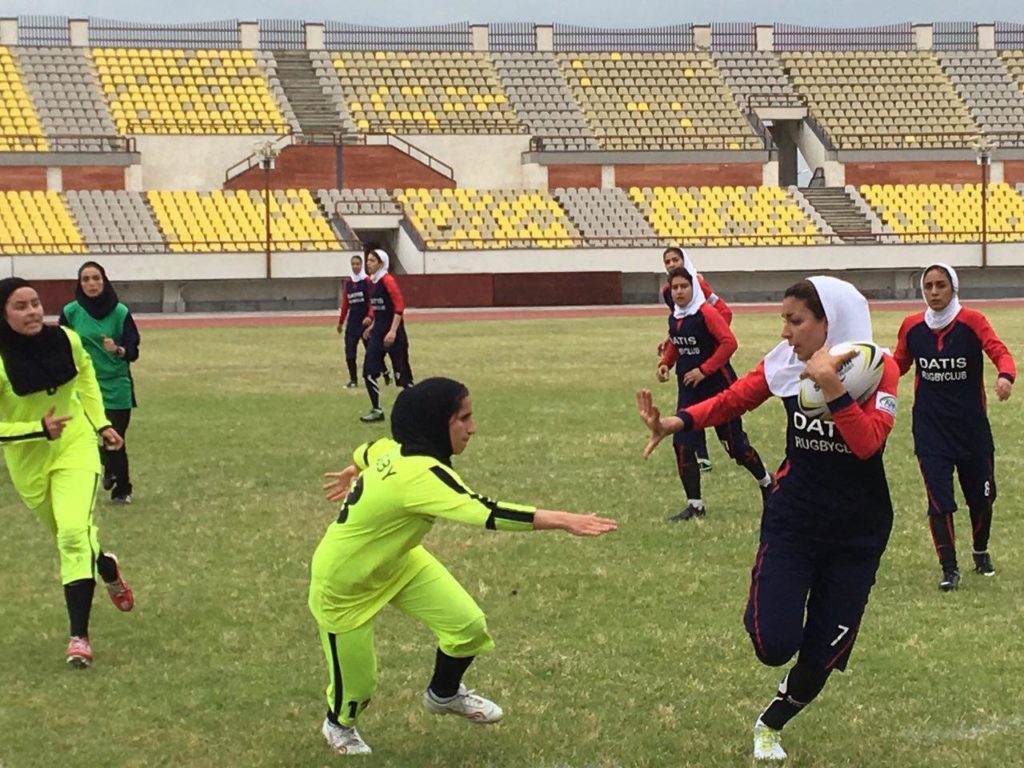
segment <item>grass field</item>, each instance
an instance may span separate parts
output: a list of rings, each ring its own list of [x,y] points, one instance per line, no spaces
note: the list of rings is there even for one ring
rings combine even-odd
[[[466,381],[473,393],[478,434],[455,466],[472,488],[496,497],[615,516],[622,526],[615,535],[584,542],[558,533],[500,534],[441,522],[426,541],[486,610],[498,650],[474,664],[466,681],[505,707],[506,721],[489,729],[426,714],[419,704],[435,651],[430,633],[390,608],[378,620],[379,689],[360,727],[375,754],[353,762],[392,768],[748,766],[750,727],[782,675],[757,663],[741,623],[758,527],[760,498],[749,476],[712,444],[713,473],[704,476],[708,518],[688,525],[663,522],[683,501],[670,450],[663,446],[646,465],[639,456],[646,437],[634,406],[634,389],[653,384],[654,347],[665,329],[661,318],[422,324],[411,330],[416,377],[443,373]],[[5,481],[0,490],[0,692],[0,765],[6,768],[37,766],[325,766],[346,760],[330,753],[317,731],[323,716],[324,665],[306,599],[309,558],[336,509],[320,499],[321,472],[343,468],[354,446],[385,431],[356,420],[367,409],[364,391],[344,392],[339,342],[328,319],[323,327],[147,331],[136,373],[140,406],[129,435],[137,503],[126,509],[99,503],[101,541],[119,556],[139,598],[135,613],[121,616],[102,595],[92,615],[96,667],[84,673],[65,669],[66,622],[54,546]],[[997,442],[999,491],[992,548],[999,574],[992,580],[966,573],[959,593],[943,595],[924,516],[924,496],[910,441],[911,379],[903,378],[898,422],[886,452],[896,523],[850,666],[785,733],[790,766],[1019,766],[1024,717],[1024,642],[1021,637],[1024,444],[1023,392],[989,407]],[[734,326],[741,343],[735,368],[746,371],[776,341],[780,323],[775,315],[739,315]],[[752,441],[773,468],[784,448],[783,408],[771,402],[745,420]],[[1024,342],[1024,312],[992,309],[987,315],[1019,359]],[[876,313],[876,339],[894,344],[900,313]],[[674,403],[674,382],[655,389],[663,407]],[[969,538],[960,538],[961,563],[969,564]]]

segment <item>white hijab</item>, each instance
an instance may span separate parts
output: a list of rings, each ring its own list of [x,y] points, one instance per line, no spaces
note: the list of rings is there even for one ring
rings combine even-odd
[[[683,268],[690,274],[691,278],[692,292],[690,301],[685,307],[673,306],[673,318],[680,319],[695,314],[706,301],[704,294],[699,282],[698,273],[692,261],[686,252],[682,248],[678,248],[682,254]],[[671,285],[671,278],[669,281]]]
[[[868,303],[864,296],[850,283],[836,278],[824,276],[815,276],[808,279],[814,286],[819,296],[828,324],[825,344],[832,346],[847,341],[872,341],[872,325]],[[782,341],[764,358],[765,374],[771,392],[779,398],[798,394],[800,383],[800,375],[807,364],[800,360],[787,341]]]
[[[924,292],[924,278],[929,271],[935,268],[940,268],[946,271],[951,281],[953,293],[949,303],[942,311],[936,311],[928,307],[925,312],[924,318],[928,327],[933,330],[939,330],[949,325],[961,310],[961,305],[958,298],[959,285],[957,273],[952,267],[947,264],[937,262],[927,267],[922,273],[920,281],[922,296],[927,301]]]
[[[373,252],[381,262],[381,265],[377,271],[370,278],[373,284],[377,283],[382,279],[384,275],[388,273],[390,262],[390,257],[383,249],[377,249]]]
[[[361,265],[359,273],[351,269],[350,278],[352,282],[358,282],[366,280],[367,276],[365,269],[365,262],[364,257],[360,256],[361,262]],[[351,264],[351,258],[350,260],[350,266]]]

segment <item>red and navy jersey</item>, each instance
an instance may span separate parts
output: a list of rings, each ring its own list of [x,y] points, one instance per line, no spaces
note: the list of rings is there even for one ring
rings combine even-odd
[[[987,416],[982,352],[995,363],[999,376],[1014,380],[1016,372],[1014,360],[1004,343],[1000,340],[982,313],[963,307],[951,323],[935,332],[926,325],[923,312],[908,317],[902,322],[894,355],[902,375],[915,365],[915,399],[913,407],[913,432],[916,455],[961,458],[989,455],[993,449],[991,429]]]
[[[714,307],[723,317],[730,326],[733,318],[733,313],[730,307],[721,297],[714,293],[711,287],[700,274],[698,277],[698,283],[704,294],[707,303]],[[663,287],[661,293],[662,299],[671,311],[676,307],[671,294],[671,285],[667,282]]]
[[[861,406],[846,394],[828,404],[831,418],[809,417],[799,409],[796,395],[782,398],[787,416],[786,456],[777,473],[778,489],[767,497],[762,522],[762,532],[880,550],[884,549],[892,524],[892,506],[883,463],[884,444],[894,424],[899,369],[894,359],[886,354],[883,375],[876,393]],[[678,412],[688,430],[699,430],[725,422],[759,406],[772,396],[762,363],[726,390],[710,399]]]
[[[370,315],[373,319],[372,334],[383,337],[390,329],[394,316],[404,314],[405,308],[404,300],[396,280],[389,272],[383,276],[377,283],[368,282],[368,291],[370,299]]]
[[[367,292],[368,280],[354,281],[348,278],[345,282],[338,324],[343,325],[348,318],[348,329],[362,330],[362,322],[368,313]]]
[[[680,403],[697,403],[726,389],[737,377],[728,361],[738,348],[738,342],[721,314],[705,303],[694,314],[678,319],[670,315],[668,319],[668,343],[660,363],[667,366],[675,365],[676,374],[680,379]],[[706,378],[694,387],[684,386],[681,379],[687,372],[699,367]]]

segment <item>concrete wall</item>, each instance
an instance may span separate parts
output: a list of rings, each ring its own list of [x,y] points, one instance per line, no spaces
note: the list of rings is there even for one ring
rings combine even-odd
[[[522,166],[522,154],[529,149],[529,134],[514,135],[406,135],[401,137],[416,147],[430,154],[453,168],[457,185],[461,187],[482,188],[525,188]]]
[[[137,148],[142,158],[142,183],[145,190],[186,190],[207,191],[223,188],[227,168],[252,154],[255,145],[279,138],[275,135],[175,136],[144,135],[135,137]]]

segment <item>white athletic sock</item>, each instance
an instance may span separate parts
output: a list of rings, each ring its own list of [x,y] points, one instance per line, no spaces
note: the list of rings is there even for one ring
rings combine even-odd
[[[763,478],[758,481],[760,487],[767,487],[771,485],[773,481],[771,474],[766,472],[766,474]]]
[[[688,499],[688,506],[691,506],[697,509],[703,509],[704,507],[702,499]]]

